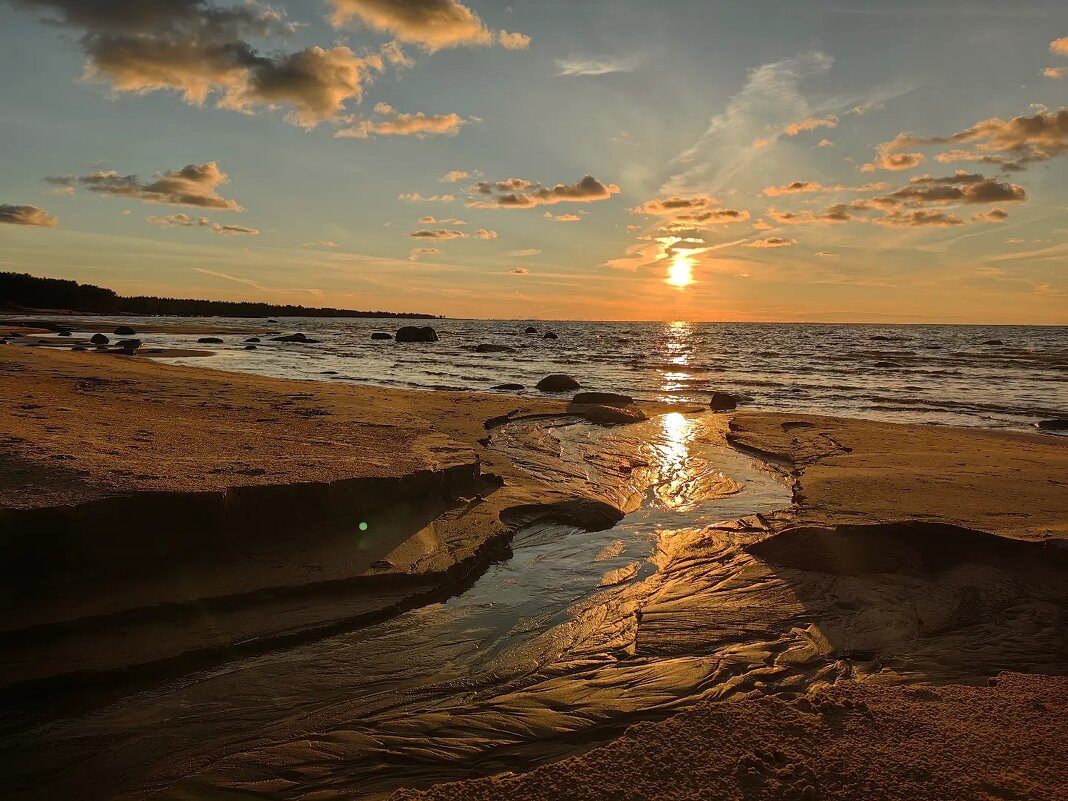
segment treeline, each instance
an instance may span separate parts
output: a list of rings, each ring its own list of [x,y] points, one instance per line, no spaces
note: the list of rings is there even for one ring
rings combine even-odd
[[[28,274],[0,272],[0,307],[12,310],[49,309],[105,314],[126,314],[172,316],[214,316],[248,318],[271,317],[327,317],[344,318],[393,317],[434,319],[435,315],[398,313],[379,311],[361,311],[249,302],[236,302],[170,298],[147,296],[124,297],[109,289],[68,280],[35,277]]]

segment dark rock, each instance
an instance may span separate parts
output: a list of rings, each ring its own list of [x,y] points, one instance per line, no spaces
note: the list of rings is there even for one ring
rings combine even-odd
[[[624,424],[645,421],[647,417],[642,410],[636,407],[626,408],[593,404],[574,404],[571,409],[592,422],[603,424]]]
[[[575,395],[571,402],[581,404],[596,404],[617,407],[622,407],[627,406],[633,403],[633,398],[621,394],[605,392],[583,392]]]
[[[92,336],[89,341],[93,344],[98,345],[105,345],[109,343],[109,338],[105,335],[101,333],[97,333]]]
[[[713,392],[710,402],[710,408],[714,411],[727,411],[737,409],[737,397],[725,392]]]
[[[132,336],[136,334],[135,330],[127,326],[120,326],[114,330],[114,334],[120,336]]]
[[[63,337],[70,337],[71,335],[71,331],[67,330],[61,330],[58,332],[58,336]]]
[[[248,344],[250,345],[245,345],[243,349],[246,350],[257,350],[257,346],[253,344]]]
[[[392,340],[394,336],[386,332],[372,332],[370,336],[371,340]]]
[[[83,346],[79,345],[76,345],[71,348],[71,352],[72,351],[82,352],[88,350]]]
[[[323,375],[339,375],[338,371],[328,370],[320,372]]]
[[[999,339],[990,339],[992,340],[987,340],[982,343],[983,345],[996,346],[1002,346],[1006,343]]]
[[[202,337],[197,340],[198,344],[223,344],[223,340],[221,338],[213,337]]]
[[[278,322],[278,320],[274,319],[267,319],[266,322],[268,323],[272,323],[277,324]]]
[[[568,391],[580,388],[581,385],[572,377],[562,374],[554,374],[548,376],[537,383],[536,388],[541,391],[546,392],[559,392]]]
[[[135,350],[141,347],[144,343],[139,339],[124,339],[116,342],[115,345],[119,348],[129,350]]]
[[[304,334],[300,332],[288,335],[272,337],[272,341],[312,344],[318,344],[320,341],[308,337]]]
[[[492,387],[493,390],[520,390],[524,389],[524,385],[516,383],[505,383]]]
[[[481,343],[475,347],[475,351],[479,353],[510,353],[515,352],[515,349],[509,346],[485,343]]]
[[[544,339],[555,340],[559,338],[558,335],[551,331],[549,331],[544,334]]]
[[[1035,424],[1038,429],[1048,431],[1057,431],[1068,430],[1068,418],[1056,418],[1058,419],[1041,420]]]
[[[535,334],[539,333],[537,328],[532,326],[530,326],[525,328],[525,333],[530,334]]]
[[[253,336],[245,340],[246,343],[260,343],[261,341],[259,337],[257,337]]]
[[[438,335],[434,328],[427,326],[420,327],[414,326],[404,326],[397,331],[395,338],[397,342],[435,342],[439,340]]]

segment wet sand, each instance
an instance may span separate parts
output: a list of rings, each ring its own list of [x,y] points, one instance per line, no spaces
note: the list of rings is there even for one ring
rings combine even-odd
[[[1063,741],[1068,597],[1068,443],[1054,437],[749,412],[703,418],[698,428],[678,411],[647,406],[651,421],[563,439],[559,423],[582,418],[563,401],[439,392],[403,392],[241,376],[130,359],[101,360],[51,349],[4,348],[0,355],[1,539],[5,553],[4,692],[9,700],[80,692],[100,681],[148,683],[198,667],[307,642],[434,602],[507,553],[509,538],[531,521],[603,529],[647,506],[669,510],[650,560],[638,563],[607,542],[601,590],[570,611],[571,622],[548,629],[522,682],[439,704],[439,717],[410,716],[401,728],[353,733],[360,706],[341,705],[216,760],[158,769],[157,776],[186,776],[166,797],[209,797],[224,787],[236,797],[371,797],[396,787],[534,767],[611,739],[631,722],[693,708],[663,723],[639,724],[621,741],[521,777],[439,785],[431,797],[690,798],[700,785],[734,775],[733,798],[878,796],[941,782],[993,797],[1059,797],[1065,769],[1048,761]],[[723,520],[701,506],[742,486],[709,461],[729,443],[791,488],[779,507]],[[920,769],[921,756],[895,759],[917,724],[956,737],[945,761]],[[1047,738],[1014,756],[1015,773],[974,739],[995,728],[1001,738]],[[352,766],[365,758],[395,765],[374,784],[354,785]],[[6,762],[30,751],[17,726],[0,744]],[[655,778],[660,793],[622,795],[609,773],[636,788]],[[985,704],[998,710],[968,729],[959,713]],[[673,759],[687,753],[687,767],[659,775],[653,762]],[[1003,669],[1034,674],[981,687]],[[443,748],[441,715],[451,709],[451,746]],[[856,741],[851,771],[839,771],[840,754]],[[879,711],[877,734],[867,722],[858,700]]]

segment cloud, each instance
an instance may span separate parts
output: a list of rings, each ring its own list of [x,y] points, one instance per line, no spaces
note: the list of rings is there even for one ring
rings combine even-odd
[[[811,117],[787,124],[784,129],[784,133],[788,136],[793,137],[798,135],[803,132],[815,130],[819,128],[828,128],[833,129],[837,127],[839,121],[836,116],[831,115],[824,117]]]
[[[635,67],[634,60],[627,58],[620,59],[610,58],[573,57],[556,59],[557,75],[564,77],[601,76],[616,73],[628,73],[633,71]]]
[[[1043,69],[1042,75],[1049,78],[1058,79],[1068,76],[1068,67],[1048,67]]]
[[[885,103],[883,102],[869,102],[852,107],[846,114],[850,114],[863,115],[869,112],[884,109]]]
[[[32,205],[20,205],[0,204],[0,223],[42,227],[58,227],[58,219],[50,214],[45,210]]]
[[[291,106],[290,121],[309,128],[342,115],[346,103],[362,99],[364,86],[389,63],[398,64],[398,50],[391,44],[381,53],[357,54],[341,44],[330,49],[310,47],[295,52],[261,55],[249,40],[289,36],[296,28],[279,9],[253,2],[222,9],[205,0],[17,0],[16,5],[52,12],[51,23],[81,32],[78,42],[87,55],[86,78],[108,82],[114,91],[140,94],[166,90],[178,92],[188,104],[202,105],[212,98],[218,107],[249,113],[260,107]]]
[[[490,230],[484,228],[480,228],[474,234],[476,238],[487,240],[491,239],[495,239],[499,236],[496,231]]]
[[[978,222],[983,222],[1000,223],[1005,221],[1009,216],[1007,212],[999,207],[995,207],[985,212],[977,213],[973,215],[972,220]]]
[[[466,221],[455,218],[451,218],[437,219],[432,216],[424,216],[419,219],[419,223],[426,225],[434,225],[438,224],[445,225],[467,225]]]
[[[301,246],[304,248],[339,248],[338,244],[332,241],[320,240],[305,243]]]
[[[474,185],[471,190],[475,197],[469,199],[468,206],[474,208],[530,208],[567,202],[585,203],[606,200],[621,191],[617,184],[604,184],[589,174],[574,184],[557,184],[549,188],[523,179],[515,178],[493,183],[483,181]]]
[[[438,135],[455,136],[463,125],[469,122],[455,113],[436,115],[428,115],[422,112],[413,114],[397,112],[390,104],[378,103],[373,110],[384,118],[377,120],[363,120],[353,127],[340,129],[334,133],[335,137],[364,138],[377,135],[425,137],[429,135]]]
[[[754,149],[761,149],[766,148],[770,143],[768,139],[762,138],[757,138],[752,141],[751,146]]]
[[[158,173],[151,182],[143,182],[135,175],[121,175],[115,171],[101,171],[77,178],[78,183],[91,191],[101,194],[133,198],[152,203],[234,211],[245,211],[236,201],[220,197],[215,188],[229,182],[229,176],[221,170],[215,161],[202,164],[190,164],[180,169]],[[47,180],[68,180],[52,178]]]
[[[947,136],[921,137],[911,133],[903,133],[878,147],[876,162],[863,168],[904,169],[908,167],[886,167],[883,162],[894,164],[895,159],[913,160],[913,167],[924,159],[922,154],[900,152],[914,147],[947,144],[969,144],[973,149],[952,151],[952,156],[938,159],[943,161],[960,160],[984,161],[1001,165],[1003,169],[1018,171],[1033,163],[1048,160],[1068,151],[1068,107],[1054,111],[1041,111],[1031,116],[1019,116],[1007,120],[995,117],[979,121],[969,128]]]
[[[547,211],[543,214],[545,218],[555,222],[575,222],[580,221],[588,212],[582,211],[575,213],[563,213],[556,215],[552,214],[552,212]]]
[[[658,198],[647,201],[639,206],[630,209],[630,213],[661,216],[701,210],[718,203],[718,199],[705,195],[699,195],[690,197],[670,197]]]
[[[460,181],[474,177],[482,173],[478,173],[464,170],[454,170],[445,174],[440,180],[443,183],[456,183]]]
[[[890,212],[882,217],[875,219],[876,224],[897,227],[948,227],[966,224],[954,214],[944,212],[940,210],[917,209],[909,212]]]
[[[509,274],[516,275],[526,275],[530,273],[530,270],[524,267],[515,267],[509,271]]]
[[[1050,53],[1061,55],[1068,57],[1068,36],[1053,40],[1049,46]]]
[[[815,146],[817,148],[827,148],[834,147],[834,142],[828,139],[824,138],[819,141]]]
[[[504,255],[511,258],[520,258],[536,256],[542,253],[542,249],[532,248],[515,250],[504,253]]]
[[[420,239],[445,240],[460,239],[467,238],[467,233],[458,230],[438,228],[440,229],[421,229],[409,233],[409,237]]]
[[[767,209],[767,215],[778,223],[791,225],[798,224],[837,224],[849,222],[855,218],[849,213],[848,207],[844,204],[835,204],[821,212],[809,210],[798,212],[780,212],[773,208]]]
[[[905,205],[953,204],[978,204],[1026,201],[1026,193],[1023,187],[1016,184],[1003,183],[976,173],[958,171],[955,175],[938,178],[923,176],[913,178],[908,186],[899,189],[882,198],[877,198],[872,201],[887,206],[896,205],[895,201]]]
[[[826,185],[813,181],[794,181],[789,184],[778,186],[770,186],[763,189],[763,194],[770,197],[792,194],[822,192],[858,192],[881,191],[889,188],[887,183],[869,183],[861,186],[849,187],[841,185]]]
[[[200,217],[195,219],[184,213],[177,213],[166,216],[149,216],[145,219],[152,224],[168,227],[203,227],[208,228],[214,232],[225,235],[257,235],[261,232],[257,229],[234,225],[226,225],[215,222],[206,217]]]
[[[443,251],[437,248],[431,247],[418,247],[420,248],[415,248],[410,251],[408,259],[411,261],[416,261],[420,256],[427,255],[437,255],[442,253]]]
[[[861,172],[873,172],[877,170],[900,171],[916,168],[926,160],[926,156],[918,152],[896,152],[902,145],[900,141],[902,135],[877,147],[875,159],[870,163],[862,165]]]
[[[401,193],[397,199],[408,202],[452,202],[456,199],[454,195],[448,194],[425,196],[418,192],[412,192],[408,193]]]
[[[821,258],[834,258],[837,254],[827,251],[818,251],[814,256]]]
[[[417,44],[429,52],[460,46],[487,46],[497,43],[509,49],[523,49],[529,45],[530,39],[522,34],[490,31],[475,12],[456,0],[329,0],[333,7],[332,23],[339,27],[354,19],[373,29],[390,33],[400,40]]]
[[[745,243],[745,247],[760,248],[775,248],[791,246],[797,244],[797,240],[778,237],[768,237],[763,239]]]

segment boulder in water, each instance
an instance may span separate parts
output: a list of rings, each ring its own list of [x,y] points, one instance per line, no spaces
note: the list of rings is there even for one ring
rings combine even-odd
[[[247,351],[250,350],[257,350],[257,346],[253,344],[247,344],[249,345],[245,345],[243,349]]]
[[[213,337],[202,337],[197,340],[199,344],[223,344],[223,340],[221,338]]]
[[[114,330],[114,334],[118,336],[133,336],[137,333],[133,328],[126,326],[119,326]]]
[[[386,332],[372,332],[370,336],[371,340],[392,340],[394,336]]]
[[[479,353],[510,353],[515,352],[515,349],[509,346],[489,343],[481,343],[475,347],[475,351]]]
[[[312,344],[316,344],[320,341],[307,337],[304,333],[297,333],[282,336],[272,337],[272,341]]]
[[[529,326],[525,328],[525,333],[530,334],[535,334],[539,333],[537,328],[532,326]]]
[[[141,347],[144,343],[139,339],[125,339],[115,342],[116,347],[126,350],[135,350]]]
[[[728,393],[715,391],[712,394],[710,401],[710,408],[714,411],[729,411],[737,408],[737,397]]]
[[[439,340],[438,334],[433,327],[427,326],[404,326],[397,331],[395,338],[397,342],[435,342]]]
[[[71,335],[71,331],[69,330],[64,329],[57,332],[57,335],[61,337],[70,337]]]
[[[498,385],[494,386],[490,389],[497,390],[508,390],[515,391],[524,389],[524,385],[516,383],[505,383]]]
[[[95,345],[107,345],[110,341],[108,337],[101,333],[97,333],[92,336],[89,341]]]
[[[559,339],[558,335],[551,331],[547,331],[544,335],[543,339],[551,340],[555,340]]]
[[[581,386],[578,381],[568,375],[560,374],[551,374],[537,383],[536,388],[541,391],[546,392],[563,392],[577,389]]]
[[[80,345],[76,345],[71,347],[71,351],[80,352],[86,351],[85,347]]]
[[[253,336],[245,340],[246,343],[260,343],[261,341],[259,337],[257,337]]]
[[[571,402],[579,404],[596,404],[617,407],[624,407],[633,403],[633,398],[629,396],[615,393],[605,392],[582,392],[575,395]]]
[[[1061,431],[1068,430],[1068,418],[1057,418],[1055,419],[1051,419],[1038,421],[1035,425],[1039,430],[1050,431]]]
[[[982,345],[995,346],[1002,346],[1006,343],[999,339],[991,339],[983,342]]]

